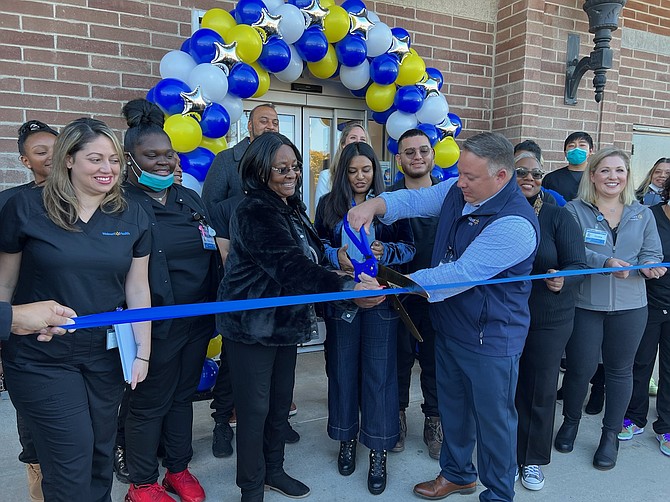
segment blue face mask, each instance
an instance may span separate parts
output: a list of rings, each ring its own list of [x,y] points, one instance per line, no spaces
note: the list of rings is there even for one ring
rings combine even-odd
[[[161,176],[151,173],[145,171],[140,168],[132,157],[130,156],[132,162],[129,164],[134,173],[137,177],[140,184],[156,192],[158,192],[166,189],[173,185],[174,181],[174,174],[172,173],[166,176]],[[138,175],[135,169],[136,166],[141,173]]]
[[[565,155],[567,160],[570,165],[579,165],[586,161],[588,155],[587,151],[580,148],[576,148],[567,151]]]

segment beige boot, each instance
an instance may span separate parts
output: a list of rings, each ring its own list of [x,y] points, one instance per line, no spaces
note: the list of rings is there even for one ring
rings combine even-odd
[[[39,464],[26,464],[27,475],[28,481],[28,488],[31,502],[44,502],[44,498],[41,485],[42,480],[42,476],[41,469]]]

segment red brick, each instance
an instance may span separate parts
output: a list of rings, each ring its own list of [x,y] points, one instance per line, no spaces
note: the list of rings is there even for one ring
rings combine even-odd
[[[59,19],[81,21],[87,23],[93,23],[117,26],[119,25],[119,12],[104,11],[89,9],[84,9],[76,7],[57,5],[56,8],[56,17]]]
[[[20,17],[17,15],[5,13],[0,13],[0,28],[9,29],[20,29]]]
[[[5,45],[0,43],[0,59],[5,60],[21,61],[22,59],[21,48],[18,46],[13,46]],[[8,63],[3,63],[4,66]]]
[[[59,66],[67,66],[84,67],[88,66],[89,57],[85,54],[67,52],[32,49],[26,48],[24,51],[24,60],[32,62],[48,63]]]
[[[93,84],[108,85],[120,85],[121,81],[120,76],[118,72],[64,67],[58,67],[57,77],[59,80],[78,83],[84,82]]]
[[[104,11],[123,12],[149,16],[149,7],[146,3],[141,1],[121,0],[88,0],[88,7],[92,9],[98,9]]]
[[[142,45],[148,45],[150,42],[150,34],[147,30],[129,29],[125,27],[114,27],[95,25],[91,25],[91,39],[112,40],[122,42],[127,42]]]
[[[48,33],[62,34],[83,37],[88,37],[88,24],[77,22],[64,22],[63,20],[51,19],[45,19],[42,17],[35,17],[23,16],[22,21],[22,29],[27,32]]]
[[[158,4],[150,4],[149,9],[149,18],[168,20],[186,22],[190,23],[191,15],[191,11],[188,9],[172,7]]]
[[[3,44],[16,45],[23,47],[31,47],[35,46],[43,48],[54,48],[54,35],[34,33],[29,33],[21,31],[5,29],[0,29],[0,40],[3,40]]]
[[[24,92],[31,94],[36,94],[60,96],[80,96],[89,97],[89,88],[88,84],[82,83],[74,83],[49,80],[41,80],[24,79]]]
[[[26,109],[43,108],[57,109],[57,98],[52,96],[31,95],[23,93],[4,93],[3,99],[7,103],[11,103],[13,107]],[[6,112],[3,108],[3,114]]]
[[[59,50],[74,51],[78,51],[84,53],[88,53],[112,55],[119,55],[119,43],[97,40],[93,40],[89,38],[78,38],[62,36],[58,36],[57,47]]]
[[[47,4],[43,2],[23,0],[3,0],[2,7],[3,12],[9,12],[21,14],[27,14],[38,15],[46,17],[53,17],[53,5]]]

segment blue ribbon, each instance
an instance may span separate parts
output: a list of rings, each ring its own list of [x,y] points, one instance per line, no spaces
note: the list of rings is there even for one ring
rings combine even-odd
[[[334,301],[338,301],[380,296],[380,290],[361,290],[340,292],[252,299],[205,303],[175,305],[127,310],[87,315],[74,318],[75,323],[63,327],[69,329],[80,329],[136,322],[152,321],[199,316],[238,311]],[[636,270],[645,268],[660,267],[670,268],[670,263],[657,263],[623,267],[588,269],[565,270],[554,273],[522,276],[436,285],[426,287],[426,292],[455,288],[461,288],[550,278],[597,274]],[[382,294],[405,294],[410,292],[405,288],[383,289]]]

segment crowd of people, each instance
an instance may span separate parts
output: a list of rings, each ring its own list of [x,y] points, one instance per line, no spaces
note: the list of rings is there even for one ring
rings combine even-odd
[[[358,442],[369,449],[367,491],[378,495],[385,490],[390,459],[405,448],[410,379],[415,359],[421,366],[423,437],[429,456],[439,461],[439,476],[414,486],[416,496],[430,500],[475,492],[478,477],[483,487],[481,501],[512,501],[517,478],[529,490],[542,490],[553,447],[564,454],[573,450],[590,381],[593,385],[589,404],[603,413],[601,438],[592,460],[595,469],[608,470],[616,466],[619,443],[644,432],[648,418],[650,381],[658,354],[659,375],[655,432],[663,455],[670,456],[670,279],[661,263],[670,262],[670,158],[660,157],[636,191],[627,152],[610,146],[596,151],[591,136],[581,131],[568,135],[564,147],[568,166],[546,174],[540,145],[530,139],[514,146],[499,133],[479,133],[463,142],[457,177],[440,182],[433,176],[435,153],[425,132],[412,128],[399,137],[396,161],[404,176],[388,190],[363,123],[347,123],[328,171],[321,172],[315,220],[311,222],[302,201],[303,160],[299,149],[281,133],[274,105],[262,103],[249,113],[248,138],[216,156],[205,181],[202,198],[180,184],[179,158],[163,128],[164,115],[156,105],[139,98],[122,107],[127,126],[122,146],[106,123],[87,118],[75,120],[59,131],[35,119],[19,128],[18,145],[21,162],[32,171],[35,181],[0,193],[0,335],[4,376],[17,416],[18,433],[32,501],[110,501],[113,476],[128,484],[127,502],[158,502],[206,500],[205,490],[188,466],[192,458],[193,401],[211,335],[220,332],[224,341],[214,390],[212,452],[217,457],[237,456],[236,480],[243,502],[262,502],[266,488],[295,499],[309,496],[310,488],[284,470],[285,444],[301,438],[290,426],[298,345],[318,337],[318,318],[326,320],[325,369],[328,382],[328,436],[338,442],[337,470],[344,477],[355,472]],[[132,325],[137,352],[126,382],[109,327],[67,330],[74,316],[144,307],[277,297],[343,291],[373,291],[366,296],[322,304],[280,306]],[[429,297],[385,295],[378,278],[355,272],[354,263],[371,259],[345,229],[366,232],[373,258],[425,288]],[[554,437],[557,386],[563,364],[563,422]],[[445,285],[516,277],[526,279],[453,287]],[[604,269],[600,274],[579,274],[586,268]],[[159,484],[159,457],[167,471]]]

